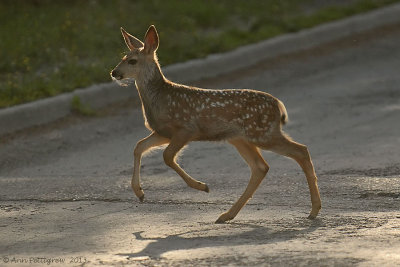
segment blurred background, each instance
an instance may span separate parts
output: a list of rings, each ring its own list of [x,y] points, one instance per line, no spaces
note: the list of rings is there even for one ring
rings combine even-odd
[[[123,0],[91,1],[65,0],[54,1],[48,0],[0,0],[0,108],[11,106],[71,91],[94,84],[109,81],[109,72],[119,61],[126,51],[119,29],[122,25],[130,33],[141,39],[150,24],[155,24],[159,32],[161,45],[158,51],[160,62],[163,66],[230,50],[242,45],[255,42],[288,32],[293,32],[319,24],[377,8],[400,0],[286,0],[278,1],[268,0],[260,1],[250,0],[246,1],[234,0],[211,1],[195,0],[185,1],[173,0],[167,1],[157,0],[135,1]]]

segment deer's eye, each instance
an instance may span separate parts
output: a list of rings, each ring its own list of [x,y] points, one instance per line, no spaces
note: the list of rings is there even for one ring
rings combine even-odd
[[[137,63],[137,60],[135,59],[130,59],[129,61],[128,59],[128,64],[133,65]]]

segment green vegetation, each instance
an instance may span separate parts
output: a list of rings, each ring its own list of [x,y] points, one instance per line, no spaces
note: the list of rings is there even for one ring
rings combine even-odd
[[[68,0],[53,1],[49,0],[1,0],[0,8],[0,108],[18,104],[66,92],[95,83],[110,81],[109,72],[118,62],[126,49],[119,31],[120,25],[138,37],[142,37],[150,24],[155,24],[159,32],[161,44],[159,54],[162,65],[166,65],[229,50],[239,46],[275,36],[283,33],[296,31],[322,23],[369,10],[395,2],[400,0],[352,0],[333,7],[321,6],[322,1],[310,0],[266,0],[262,1],[252,0],[243,1],[239,0],[192,0],[188,1],[174,0],[165,1],[161,0],[132,1],[124,0],[92,0],[88,1]]]
[[[73,113],[85,116],[92,116],[96,115],[95,111],[88,106],[83,104],[78,96],[73,96],[72,100],[71,101],[71,110]]]

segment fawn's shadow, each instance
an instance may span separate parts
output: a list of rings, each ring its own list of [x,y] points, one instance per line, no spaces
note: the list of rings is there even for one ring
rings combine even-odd
[[[132,258],[146,256],[153,258],[159,258],[164,253],[174,251],[201,248],[210,248],[222,246],[228,246],[251,245],[275,243],[283,242],[289,240],[306,235],[314,231],[323,225],[322,220],[317,219],[313,221],[306,220],[294,222],[292,225],[287,225],[283,228],[275,229],[275,227],[266,227],[258,224],[246,223],[234,223],[224,224],[225,228],[221,229],[226,235],[214,234],[219,231],[216,228],[188,231],[159,238],[155,237],[149,238],[141,236],[144,231],[134,232],[133,234],[137,240],[141,241],[148,240],[155,241],[148,244],[145,248],[138,252],[134,253],[120,253],[116,255]],[[239,233],[231,234],[229,230],[233,228]],[[246,228],[245,232],[240,230]]]

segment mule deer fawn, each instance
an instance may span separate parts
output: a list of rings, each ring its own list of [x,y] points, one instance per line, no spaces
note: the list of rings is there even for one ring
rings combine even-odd
[[[226,141],[235,147],[251,169],[251,176],[248,186],[235,204],[218,218],[216,223],[221,223],[233,219],[252,196],[270,168],[260,153],[260,149],[269,150],[294,159],[302,168],[307,179],[311,197],[312,209],[308,218],[313,219],[317,216],[321,207],[320,196],[315,171],[307,147],[293,141],[282,131],[282,127],[287,121],[288,117],[285,107],[281,101],[267,93],[253,90],[214,90],[202,89],[174,83],[166,79],[161,70],[155,53],[159,45],[159,37],[156,29],[152,24],[145,35],[144,43],[121,28],[122,35],[130,51],[125,55],[120,63],[112,70],[111,75],[113,79],[118,81],[128,78],[134,78],[141,101],[145,125],[151,132],[149,136],[139,141],[134,150],[134,167],[131,185],[134,192],[141,202],[144,198],[144,193],[140,185],[140,168],[142,154],[151,148],[168,144],[162,155],[166,164],[177,172],[190,187],[202,191],[209,192],[208,186],[187,174],[178,164],[175,159],[179,151],[191,141]]]

